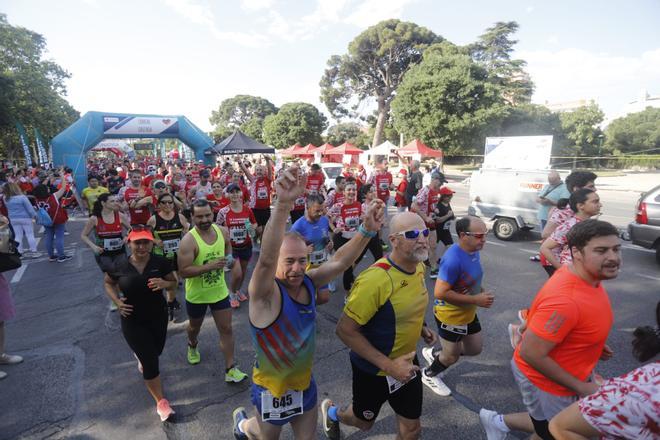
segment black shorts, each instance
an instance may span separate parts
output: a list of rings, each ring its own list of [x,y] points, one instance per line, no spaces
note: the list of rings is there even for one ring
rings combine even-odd
[[[440,225],[436,232],[436,243],[440,241],[442,241],[445,246],[449,246],[454,243],[450,232],[448,229],[443,229],[443,225]]]
[[[248,261],[250,260],[252,256],[253,250],[252,245],[248,247],[240,248],[232,247],[232,256],[237,260]]]
[[[386,376],[379,376],[362,371],[351,362],[352,370],[353,411],[356,417],[367,422],[375,421],[383,404],[387,401],[396,414],[409,419],[419,419],[421,415],[423,399],[423,392],[421,378],[421,371],[417,372],[416,376],[391,394]],[[419,365],[416,356],[413,364]]]
[[[186,300],[186,308],[187,314],[189,319],[199,319],[204,317],[206,313],[207,307],[211,309],[211,311],[222,310],[226,309],[230,307],[229,296],[217,302],[213,303],[204,303],[200,304],[192,303]]]
[[[270,208],[266,209],[252,209],[253,212],[258,226],[265,226],[269,219],[271,213]]]
[[[463,331],[455,326],[443,323],[436,318],[435,319],[438,329],[438,335],[443,339],[447,341],[455,343],[461,341],[464,336],[475,334],[481,332],[481,327],[480,322],[476,314],[474,320],[468,324],[467,323],[467,328]]]

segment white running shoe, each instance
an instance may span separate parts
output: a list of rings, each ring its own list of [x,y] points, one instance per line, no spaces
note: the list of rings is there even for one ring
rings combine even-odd
[[[5,353],[0,355],[0,364],[7,365],[11,365],[15,364],[20,363],[23,361],[23,357],[16,355],[10,355]]]
[[[430,366],[433,362],[435,355],[434,357],[433,351],[433,347],[424,347],[422,350],[422,354],[428,365],[426,366]]]
[[[507,432],[500,429],[495,422],[495,418],[499,415],[496,411],[489,410],[484,408],[482,408],[479,413],[479,417],[482,425],[485,431],[488,440],[505,440],[507,436]]]
[[[421,370],[421,375],[423,384],[430,388],[434,393],[443,396],[447,396],[451,395],[451,390],[440,378],[441,374],[431,377],[426,375],[426,369]]]

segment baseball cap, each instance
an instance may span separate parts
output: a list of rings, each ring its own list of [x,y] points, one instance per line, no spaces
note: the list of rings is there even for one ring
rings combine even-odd
[[[156,188],[162,189],[166,188],[167,184],[162,180],[155,180],[157,181],[153,182],[153,186]]]
[[[407,170],[404,168],[400,170],[399,173],[399,174],[406,175],[408,174]]]
[[[442,187],[441,189],[440,187],[439,193],[442,195],[451,195],[455,193],[456,192],[447,187]]]
[[[208,170],[204,169],[199,172],[199,175],[202,177],[210,177],[210,172]]]
[[[439,179],[441,182],[442,183],[448,182],[445,177],[443,173],[438,172],[434,172],[431,174],[431,178],[434,179]]]
[[[155,241],[150,227],[139,225],[135,225],[131,230],[127,237],[128,241],[142,240],[146,240]]]
[[[230,183],[226,188],[226,192],[229,193],[235,191],[241,191],[241,189],[239,185],[235,183]]]

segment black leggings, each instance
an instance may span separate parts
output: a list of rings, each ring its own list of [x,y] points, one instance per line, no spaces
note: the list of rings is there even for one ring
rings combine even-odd
[[[357,260],[355,261],[354,265],[358,264],[369,249],[375,261],[376,261],[383,257],[383,251],[379,236],[377,235],[371,239]],[[355,279],[353,271],[353,265],[343,273],[343,287],[347,294],[350,289]],[[345,238],[340,233],[336,233],[333,238],[334,249],[337,250],[350,240]]]
[[[159,376],[159,356],[162,352],[165,344],[167,331],[168,319],[168,313],[166,304],[157,310],[152,309],[151,315],[146,317],[130,316],[126,318],[122,317],[121,322],[122,333],[129,346],[141,363],[143,368],[143,379],[150,380]]]

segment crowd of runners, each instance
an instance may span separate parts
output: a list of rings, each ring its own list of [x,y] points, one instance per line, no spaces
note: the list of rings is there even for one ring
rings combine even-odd
[[[227,382],[241,383],[250,376],[235,363],[232,309],[247,306],[255,360],[251,373],[251,417],[243,406],[233,411],[233,432],[236,439],[277,439],[283,426],[290,423],[296,439],[315,439],[319,408],[314,368],[317,307],[327,302],[341,281],[346,296],[335,334],[350,350],[352,400],[344,403],[326,399],[320,403],[321,425],[327,438],[340,439],[342,424],[369,431],[386,401],[396,414],[398,439],[422,438],[423,387],[442,397],[452,393],[442,379],[463,356],[478,356],[484,348],[478,311],[493,306],[497,296],[483,280],[485,270],[479,258],[489,232],[486,223],[478,217],[456,217],[451,206],[453,192],[439,168],[423,173],[418,161],[403,162],[393,177],[385,160],[377,162],[372,173],[347,165],[331,189],[319,164],[275,163],[268,157],[252,162],[239,156],[208,166],[201,162],[161,162],[147,158],[131,162],[106,158],[94,158],[87,163],[88,186],[81,191],[75,187],[71,169],[4,170],[0,175],[2,190],[0,226],[10,225],[23,258],[38,258],[33,221],[47,214],[51,222],[36,220],[43,227],[49,262],[65,262],[72,258],[63,251],[69,210],[77,206],[88,217],[80,238],[94,253],[112,309],[121,315],[121,329],[162,421],[173,420],[174,413],[161,384],[159,361],[167,336],[168,322],[180,319],[182,304],[187,315],[187,362],[199,364],[206,349],[197,339],[209,308],[219,335]],[[621,246],[616,227],[595,218],[601,210],[593,172],[574,171],[563,181],[551,171],[547,186],[539,193],[543,228],[539,259],[549,278],[526,309],[518,311],[520,322],[508,326],[513,353],[510,367],[527,413],[505,414],[483,408],[479,415],[488,439],[504,439],[509,431],[522,431],[542,439],[619,438],[660,439],[660,365],[654,359],[660,351],[659,324],[635,330],[634,355],[647,364],[623,376],[606,380],[593,373],[597,363],[614,355],[606,341],[615,316],[601,281],[616,278],[621,266]],[[0,364],[21,362],[20,357],[4,354],[4,323],[14,312],[5,278],[0,277]],[[356,267],[369,251],[374,263],[357,274]],[[425,322],[425,313],[431,301],[435,323]],[[424,343],[421,362],[416,353],[419,340]],[[436,280],[431,295],[427,289],[427,279]]]

